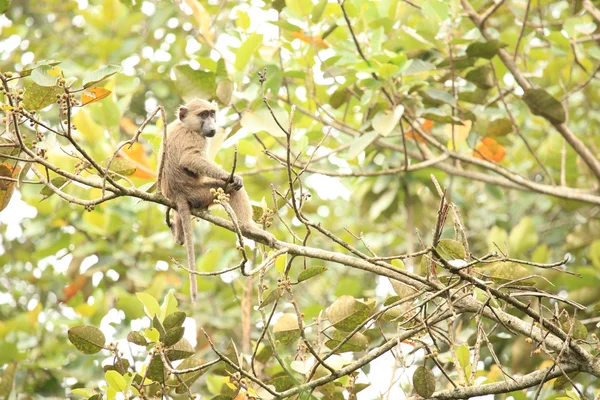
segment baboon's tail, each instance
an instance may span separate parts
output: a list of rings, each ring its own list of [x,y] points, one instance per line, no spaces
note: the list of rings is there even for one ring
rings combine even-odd
[[[180,221],[181,222],[184,234],[184,238],[187,255],[188,266],[190,282],[190,294],[193,305],[197,300],[197,278],[195,274],[196,270],[196,261],[194,249],[191,215],[189,205],[187,202],[184,201],[177,204]]]

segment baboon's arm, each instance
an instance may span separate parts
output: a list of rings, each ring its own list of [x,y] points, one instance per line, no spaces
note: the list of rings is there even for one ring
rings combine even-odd
[[[199,154],[184,153],[180,159],[180,166],[183,168],[188,170],[197,175],[227,181],[229,178],[230,174],[213,163],[200,156]]]

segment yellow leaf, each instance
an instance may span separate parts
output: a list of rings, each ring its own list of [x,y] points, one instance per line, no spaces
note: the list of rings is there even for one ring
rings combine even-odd
[[[210,32],[211,26],[211,20],[208,12],[202,5],[199,1],[195,0],[186,0],[187,5],[191,8],[192,12],[200,31],[204,36],[208,40],[212,41],[214,35]]]
[[[446,124],[444,127],[444,132],[448,138],[448,146],[447,146],[449,150],[455,150],[460,144],[466,140],[470,132],[472,125],[472,121],[468,120],[462,122],[465,125],[458,125]],[[454,141],[452,131],[454,126]],[[457,146],[455,149],[453,145]]]
[[[124,147],[119,154],[119,156],[135,164],[136,170],[131,176],[142,179],[148,179],[146,180],[154,179],[155,175],[154,171],[150,167],[149,161],[143,146],[139,143],[135,143],[131,146],[130,150],[128,145]]]
[[[111,91],[100,87],[91,87],[82,93],[82,105],[86,105],[100,100],[105,98],[111,94]],[[89,92],[91,94],[86,94]]]
[[[61,75],[62,69],[57,66],[55,66],[53,67],[47,71],[48,74],[52,76],[58,77]]]

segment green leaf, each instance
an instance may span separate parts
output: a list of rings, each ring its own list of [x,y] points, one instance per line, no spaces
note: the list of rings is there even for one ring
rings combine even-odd
[[[57,100],[57,95],[63,93],[62,88],[51,86],[41,86],[33,82],[29,82],[25,87],[25,92],[23,100],[23,105],[27,111],[38,111],[56,102]]]
[[[561,329],[566,333],[570,332],[571,324],[574,324],[572,332],[572,337],[577,340],[585,340],[588,335],[587,327],[586,329],[585,325],[578,320],[570,317],[564,313],[560,316],[559,320],[561,324]]]
[[[340,296],[327,310],[327,317],[331,324],[335,326],[335,328],[343,331],[350,332],[367,319],[370,311],[368,306],[365,303],[358,301],[352,296]]]
[[[130,342],[140,346],[146,346],[148,343],[146,339],[143,335],[138,332],[132,331],[127,336],[127,340]]]
[[[164,323],[166,317],[178,311],[178,302],[171,290],[165,297],[161,306],[160,321],[163,321],[163,327]],[[183,318],[185,320],[185,312]],[[168,329],[165,325],[165,329]]]
[[[216,76],[214,72],[193,69],[188,65],[178,65],[173,68],[176,80],[175,83],[177,90],[186,103],[194,98],[199,98],[210,99],[214,97],[217,86],[216,81]]]
[[[413,375],[413,385],[415,390],[418,394],[424,398],[430,398],[435,391],[436,381],[434,374],[431,370],[423,366],[419,366],[415,371]]]
[[[472,91],[461,91],[458,96],[459,100],[462,101],[473,104],[484,104],[486,101],[488,92],[484,90],[478,88]]]
[[[311,13],[311,18],[312,24],[315,24],[319,22],[328,3],[328,0],[319,0],[319,1],[314,7]]]
[[[486,132],[487,132],[487,136],[492,137],[499,137],[507,135],[513,131],[513,125],[510,119],[506,118],[498,118],[489,122]]]
[[[426,61],[418,59],[411,59],[410,62],[403,75],[412,75],[424,73],[435,69],[435,65]]]
[[[463,344],[455,348],[458,361],[465,375],[467,382],[471,374],[471,369],[470,352],[469,348],[467,344]]]
[[[502,284],[521,278],[532,275],[527,269],[517,263],[498,261],[499,262],[478,264],[474,271],[495,282]],[[515,283],[515,285],[526,286],[530,286],[535,285],[535,278],[530,278],[528,279],[519,281]]]
[[[6,368],[3,372],[0,378],[0,399],[9,399],[15,380],[17,368],[17,362],[10,362]]]
[[[369,340],[363,333],[357,332],[345,343],[341,347],[336,353],[351,352],[359,352],[367,349],[369,344]],[[348,333],[335,329],[331,335],[331,339],[327,340],[325,344],[328,348],[333,349],[347,337]]]
[[[157,315],[155,315],[152,319],[152,325],[159,333],[159,338],[162,339],[165,335],[166,331],[162,324],[159,320]]]
[[[497,54],[499,50],[508,46],[506,44],[494,39],[486,42],[477,42],[470,44],[467,48],[466,52],[467,56],[471,57],[475,57],[487,59],[491,59]]]
[[[250,59],[259,48],[261,46],[263,39],[263,34],[252,33],[246,40],[235,53],[236,55],[235,67],[237,71],[243,71],[247,64]]]
[[[313,5],[311,0],[285,0],[286,7],[290,9],[296,16],[302,17],[306,17],[310,14],[313,9]]]
[[[438,122],[456,125],[464,125],[462,121],[458,118],[448,114],[446,114],[440,110],[435,108],[429,108],[423,111],[422,117],[433,121]]]
[[[600,269],[600,239],[596,239],[590,244],[589,251],[589,256],[593,266],[598,269]]]
[[[379,135],[378,131],[371,131],[360,136],[355,139],[350,146],[345,158],[350,160],[355,158],[371,144],[375,140],[376,140]]]
[[[135,173],[137,168],[135,164],[127,159],[123,158],[116,157],[111,162],[109,170],[124,176],[129,176]]]
[[[179,377],[183,383],[179,385],[176,389],[176,393],[180,394],[187,392],[187,387],[191,386],[194,382],[208,370],[208,368],[204,368],[197,371],[183,374],[180,374]],[[192,368],[196,368],[204,364],[205,362],[204,360],[192,358],[188,358],[180,363],[176,370],[183,370]]]
[[[158,330],[155,328],[148,328],[144,330],[144,335],[149,341],[154,343],[158,342],[160,338],[160,334]]]
[[[522,218],[518,224],[512,229],[508,237],[509,251],[514,258],[522,255],[527,251],[534,247],[538,242],[538,236],[534,222],[531,216],[527,216]]]
[[[59,188],[65,183],[66,183],[67,179],[61,176],[54,178],[51,180],[51,184],[56,187]],[[41,189],[40,194],[46,198],[51,196],[55,193],[47,186],[45,186]]]
[[[135,294],[144,306],[146,314],[151,318],[160,313],[160,307],[157,300],[152,296],[146,293],[139,292]]]
[[[420,92],[425,101],[429,101],[435,106],[441,105],[442,103],[449,104],[456,107],[456,102],[452,95],[446,91],[435,89],[429,88]]]
[[[0,0],[0,14],[4,14],[8,9],[10,5],[10,0]]]
[[[105,380],[108,386],[117,392],[121,392],[125,391],[126,387],[127,387],[125,379],[119,372],[113,370],[105,372]]]
[[[85,354],[96,354],[104,347],[106,339],[103,333],[97,328],[93,326],[76,326],[68,330],[68,340],[80,351]]]
[[[296,342],[300,336],[300,333],[297,315],[291,313],[287,313],[282,315],[277,321],[274,326],[273,330],[275,339],[279,341],[283,344],[290,344]]]
[[[545,90],[543,89],[526,89],[522,99],[529,107],[533,114],[541,116],[545,118],[553,124],[560,124],[566,122],[566,112],[562,104]]]
[[[53,66],[49,65],[42,65],[32,70],[31,77],[33,81],[37,84],[41,86],[48,87],[55,86],[59,77],[57,70]]]
[[[338,88],[330,97],[330,101],[329,102],[331,106],[335,109],[337,109],[347,102],[350,98],[350,93],[346,90],[342,88]]]
[[[55,66],[61,63],[61,61],[51,60],[41,60],[36,62],[25,65],[19,72],[20,77],[25,77],[31,75],[32,71],[38,67],[44,65]],[[0,5],[1,3],[3,1],[0,1]]]
[[[464,247],[462,243],[458,241],[451,239],[440,239],[436,248],[442,257],[448,261],[457,259],[464,260],[466,259],[466,252]]]
[[[402,105],[398,105],[392,110],[387,110],[380,112],[376,114],[372,121],[372,125],[373,129],[384,137],[391,133],[398,124],[404,112],[404,108]]]
[[[166,356],[170,361],[174,361],[187,358],[194,355],[195,351],[189,342],[184,338],[183,338],[178,342],[171,348],[166,351]]]
[[[165,371],[163,363],[161,357],[158,355],[156,355],[148,367],[147,373],[147,377],[155,382],[164,383],[166,379],[165,378]]]
[[[492,73],[491,69],[489,65],[482,65],[484,66],[477,67],[471,70],[466,74],[465,79],[473,83],[478,87],[485,90],[490,89],[494,86],[494,81],[492,77]]]
[[[187,317],[185,312],[179,312],[179,311],[171,314],[166,317],[163,323],[164,328],[167,330],[172,329],[170,328],[178,327],[182,326],[186,318]]]
[[[82,83],[84,88],[88,88],[101,81],[121,71],[122,71],[122,67],[118,65],[106,65],[91,73],[91,74],[84,78]]]
[[[579,373],[579,371],[578,371],[567,374],[568,376],[569,377],[562,375],[557,378],[556,379],[553,384],[553,390],[560,391],[566,388],[572,387],[571,386],[571,382]]]
[[[327,271],[327,268],[323,266],[314,266],[306,269],[301,272],[298,276],[298,282],[301,282],[307,280],[324,272]]]
[[[261,304],[259,305],[259,309],[261,309],[274,302],[282,296],[283,292],[283,290],[279,288],[276,288],[269,292],[269,293],[263,300]]]
[[[216,94],[219,100],[224,106],[228,106],[231,102],[232,95],[234,90],[234,86],[232,82],[228,80],[223,80],[217,85]]]
[[[162,340],[162,343],[167,347],[169,347],[175,344],[181,340],[183,336],[185,331],[184,327],[180,326],[179,327],[175,327],[168,330],[166,332]]]
[[[91,389],[83,388],[78,388],[71,390],[71,395],[80,395],[85,397],[88,398],[93,395],[93,393]],[[0,395],[1,397],[1,392]]]
[[[425,17],[430,18],[437,21],[442,21],[448,18],[449,10],[449,6],[445,2],[437,0],[425,0],[422,5],[421,11]]]

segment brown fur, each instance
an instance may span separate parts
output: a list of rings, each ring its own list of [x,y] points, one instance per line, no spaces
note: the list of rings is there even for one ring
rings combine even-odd
[[[176,243],[186,245],[189,271],[196,271],[190,208],[206,209],[213,204],[214,197],[210,192],[211,188],[221,188],[230,195],[230,204],[235,213],[242,232],[254,234],[266,239],[272,247],[276,240],[274,236],[253,225],[252,216],[253,212],[248,195],[242,185],[242,178],[235,175],[233,183],[227,184],[230,174],[209,160],[207,152],[210,138],[216,131],[215,117],[217,109],[216,104],[199,99],[195,99],[179,110],[179,119],[169,125],[161,186],[163,195],[175,203],[178,211],[171,227]],[[197,293],[196,276],[190,272],[190,290],[192,301],[196,301]],[[203,119],[200,114],[207,111],[212,115]]]

